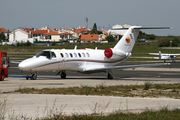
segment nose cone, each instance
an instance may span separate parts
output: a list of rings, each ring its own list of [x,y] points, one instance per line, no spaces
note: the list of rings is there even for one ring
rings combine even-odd
[[[28,66],[23,60],[18,66],[19,69],[22,70],[27,70]]]
[[[32,66],[31,65],[30,59],[29,59],[22,61],[18,66],[18,68],[21,70],[25,70],[26,71],[30,70]]]

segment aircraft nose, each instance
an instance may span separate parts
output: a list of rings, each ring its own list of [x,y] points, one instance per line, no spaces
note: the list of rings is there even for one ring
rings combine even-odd
[[[18,66],[19,69],[22,70],[27,70],[28,68],[28,64],[25,62],[21,62]]]
[[[18,66],[19,69],[21,70],[25,67],[23,63],[21,62]]]

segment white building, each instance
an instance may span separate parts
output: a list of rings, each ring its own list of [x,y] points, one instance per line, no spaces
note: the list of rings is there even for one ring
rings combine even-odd
[[[19,28],[14,30],[9,34],[9,41],[10,43],[14,43],[21,42],[19,43],[24,42],[30,41],[28,42],[34,43],[34,39],[32,37],[31,39],[31,34],[30,34],[27,32]]]
[[[123,25],[118,25],[118,24],[111,27],[113,28],[108,30],[108,36],[109,34],[114,35],[124,35],[126,33],[127,29],[122,29],[124,28],[128,28],[131,26],[127,24]],[[120,28],[120,30],[114,30],[112,29],[117,29]]]

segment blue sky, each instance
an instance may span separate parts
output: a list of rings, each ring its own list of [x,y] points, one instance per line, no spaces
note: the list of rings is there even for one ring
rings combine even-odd
[[[99,29],[106,29],[106,30],[110,28],[114,25],[119,24],[124,25],[124,24],[144,26],[144,27],[161,26],[168,26],[173,27],[173,29],[167,30],[145,30],[145,32],[149,34],[162,35],[171,35],[180,36],[180,10],[179,6],[180,4],[180,0],[120,0],[1,0],[0,5],[0,27],[4,27],[6,29],[12,30],[19,27],[33,27],[38,29],[44,26],[50,27],[51,29],[64,27],[69,28],[82,26],[83,28],[86,24],[85,20],[87,12],[88,17],[88,27],[92,28],[94,23],[96,23]]]

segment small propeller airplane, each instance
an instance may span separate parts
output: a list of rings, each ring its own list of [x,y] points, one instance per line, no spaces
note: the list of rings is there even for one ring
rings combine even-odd
[[[172,60],[172,62],[175,62],[176,56],[179,56],[180,54],[163,54],[165,53],[162,54],[160,50],[159,53],[150,53],[148,54],[155,55],[159,55],[159,58],[157,57],[158,58],[154,57],[154,59],[165,59],[164,60],[165,63],[166,61],[167,60]]]
[[[74,49],[51,49],[43,50],[38,53],[33,57],[20,62],[18,66],[20,70],[25,71],[31,71],[32,73],[31,79],[36,79],[37,77],[37,71],[49,71],[58,70],[61,77],[62,78],[66,78],[66,71],[76,71],[82,73],[87,73],[104,72],[107,74],[107,78],[109,79],[113,79],[113,75],[111,71],[112,69],[129,68],[140,67],[144,66],[165,65],[169,65],[168,63],[150,64],[136,65],[116,66],[116,65],[123,61],[127,59],[131,56],[131,52],[132,50],[140,30],[141,29],[170,29],[170,27],[147,27],[135,26],[131,26],[124,35],[113,48],[108,48],[104,50],[96,49],[98,48],[92,49],[87,48],[83,49],[77,49],[76,45]]]

